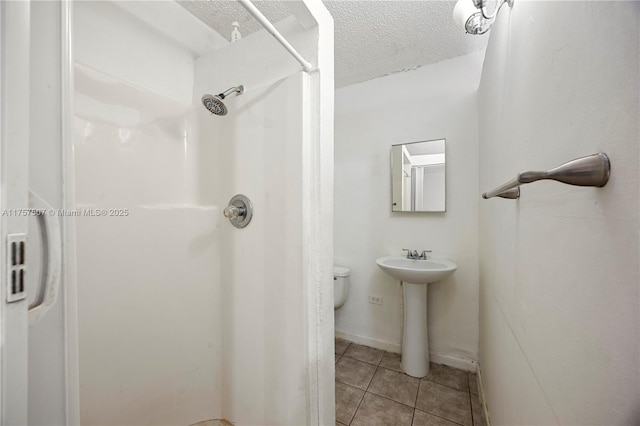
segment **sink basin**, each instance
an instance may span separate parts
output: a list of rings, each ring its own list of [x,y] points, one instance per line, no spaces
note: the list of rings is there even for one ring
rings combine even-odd
[[[377,265],[389,275],[404,282],[416,284],[426,284],[441,281],[450,275],[457,269],[457,265],[453,261],[446,259],[436,259],[436,258],[424,260],[408,259],[404,257],[392,256],[385,256],[376,260]]]

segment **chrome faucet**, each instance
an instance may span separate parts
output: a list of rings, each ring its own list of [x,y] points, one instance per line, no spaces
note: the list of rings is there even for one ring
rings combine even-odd
[[[407,259],[427,260],[427,253],[431,253],[433,251],[431,250],[423,250],[421,254],[418,254],[417,250],[406,249],[402,249],[402,250],[407,251]]]
[[[403,251],[407,251],[407,255],[406,258],[409,259],[416,259],[418,255],[416,250],[406,249],[402,249]]]

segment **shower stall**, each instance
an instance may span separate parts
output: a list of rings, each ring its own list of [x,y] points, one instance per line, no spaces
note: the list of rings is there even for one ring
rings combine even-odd
[[[23,14],[25,25],[3,30],[3,39],[29,34],[29,112],[28,189],[44,198],[61,229],[61,287],[46,317],[24,332],[29,338],[2,351],[27,352],[29,359],[1,365],[2,420],[28,424],[190,425],[200,422],[246,424],[330,424],[334,422],[332,256],[333,22],[319,0],[281,2],[286,16],[273,26],[308,62],[302,65],[265,30],[257,31],[232,44],[176,2],[79,1],[45,2],[2,6],[3,23],[13,14]],[[51,258],[46,237],[36,248],[41,223],[32,217],[22,224],[39,263],[32,276],[46,276]],[[233,226],[235,216],[246,217],[247,210],[228,204],[238,194],[245,196],[253,212],[242,228]],[[2,320],[25,327],[25,314],[14,314],[20,304],[3,305]],[[226,2],[205,2],[207,8],[224,7]],[[48,106],[53,115],[42,118],[42,105]],[[11,74],[3,64],[3,82]],[[5,374],[13,366],[22,374]],[[23,391],[8,397],[10,388]],[[21,405],[9,406],[23,396]]]

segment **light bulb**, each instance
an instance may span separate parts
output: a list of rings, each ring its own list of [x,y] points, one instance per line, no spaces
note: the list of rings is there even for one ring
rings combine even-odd
[[[482,13],[476,6],[473,0],[458,0],[454,7],[453,14],[454,22],[466,31],[467,33],[475,35],[487,33],[491,26],[491,21],[483,18]]]
[[[472,0],[458,0],[455,5],[453,11],[453,19],[456,24],[462,28],[466,30],[466,24],[470,17],[480,12],[475,6]]]

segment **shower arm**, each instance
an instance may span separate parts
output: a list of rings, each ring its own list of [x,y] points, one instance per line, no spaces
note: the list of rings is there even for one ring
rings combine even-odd
[[[220,99],[225,99],[228,95],[235,92],[235,93],[242,94],[244,91],[244,87],[245,86],[241,85],[237,87],[233,87],[224,92],[219,94],[218,97],[222,98]]]

